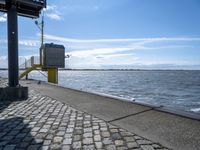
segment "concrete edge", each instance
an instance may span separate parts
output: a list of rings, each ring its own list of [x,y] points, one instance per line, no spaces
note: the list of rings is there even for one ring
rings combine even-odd
[[[193,113],[188,112],[186,111],[178,110],[174,110],[171,108],[164,107],[162,108],[155,108],[154,110],[167,113],[172,114],[186,118],[193,119],[199,121],[200,121],[200,115]]]
[[[166,113],[171,114],[178,116],[195,120],[200,121],[200,116],[197,114],[190,112],[179,110],[175,110],[171,108],[160,105],[154,105],[142,103],[141,102],[131,101],[128,99],[115,96],[107,94],[97,92],[93,92],[79,89],[72,88],[70,87],[66,87],[64,86],[51,83],[50,83],[43,81],[32,79],[31,80],[29,79],[31,81],[37,81],[35,82],[39,81],[44,84],[53,86],[65,89],[67,89],[75,91],[89,94],[96,95],[106,98],[110,98],[114,100],[118,100],[141,106],[153,108],[151,109],[154,110]],[[29,81],[24,79],[23,79],[25,81]]]
[[[93,91],[89,91],[85,90],[77,89],[70,87],[66,87],[64,86],[51,83],[48,83],[44,81],[42,81],[40,82],[48,85],[55,86],[57,87],[71,90],[84,93],[95,95],[106,98],[109,98],[114,100],[118,100],[134,104],[143,106],[153,108],[159,108],[163,106],[160,105],[154,105],[142,103],[140,102],[132,101],[129,99],[124,98],[108,94],[97,92]],[[36,80],[35,80],[33,81],[38,81]]]

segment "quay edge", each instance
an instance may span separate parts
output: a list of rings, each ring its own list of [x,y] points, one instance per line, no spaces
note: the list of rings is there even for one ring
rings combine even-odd
[[[171,148],[177,150],[200,150],[200,125],[199,116],[170,110],[141,104],[133,103],[134,102],[121,101],[106,95],[100,95],[63,87],[56,85],[43,82],[39,82],[35,80],[22,80],[21,82],[24,86],[28,86],[29,88],[37,91],[52,98],[60,101],[66,104],[79,110],[95,116],[100,118],[112,124],[128,130],[143,137],[159,143],[166,147]]]

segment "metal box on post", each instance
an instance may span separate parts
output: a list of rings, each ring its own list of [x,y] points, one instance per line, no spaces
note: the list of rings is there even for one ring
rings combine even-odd
[[[54,43],[48,44],[47,43],[43,45],[40,50],[41,50],[41,63],[44,68],[64,68],[65,66],[65,47],[62,45],[52,44]]]

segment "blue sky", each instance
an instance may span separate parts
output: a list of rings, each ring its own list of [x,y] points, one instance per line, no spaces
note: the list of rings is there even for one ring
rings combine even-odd
[[[200,69],[200,0],[55,0],[48,0],[48,6],[45,12],[45,42],[51,42],[65,45],[66,50],[66,54],[71,54],[70,58],[66,60],[66,67],[73,68],[129,68],[162,69]],[[19,46],[20,64],[25,60],[23,59],[38,54],[40,43],[40,33],[33,20],[27,18],[19,17]],[[6,39],[7,33],[6,14],[0,13],[0,67],[7,67],[7,43]]]

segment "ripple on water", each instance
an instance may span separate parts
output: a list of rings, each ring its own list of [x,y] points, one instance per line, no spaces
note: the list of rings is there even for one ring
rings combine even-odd
[[[200,112],[200,108],[192,108],[191,111],[193,112],[197,112],[195,113]]]

